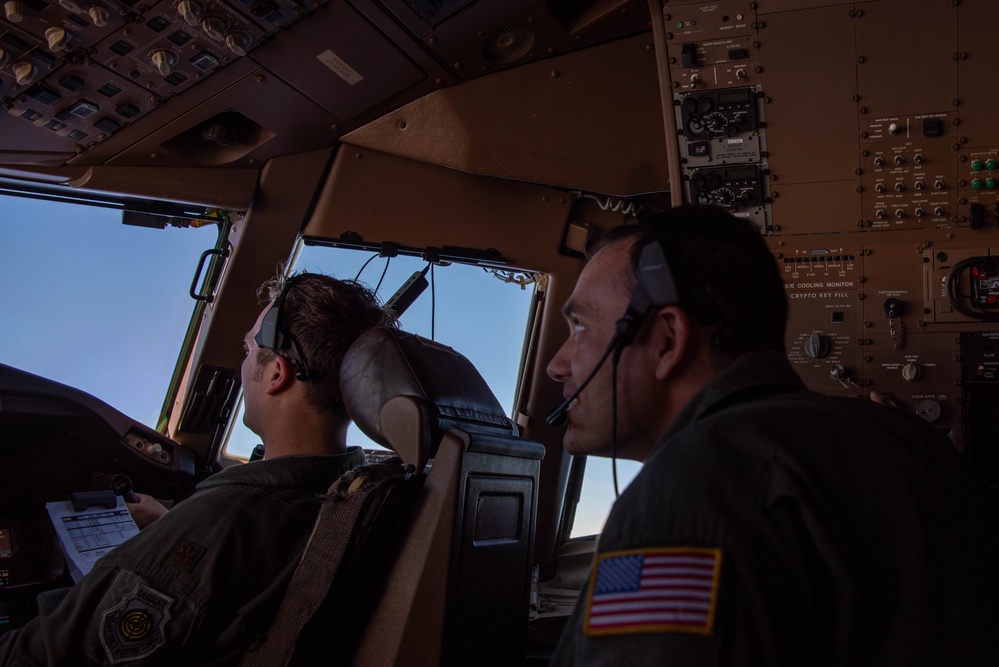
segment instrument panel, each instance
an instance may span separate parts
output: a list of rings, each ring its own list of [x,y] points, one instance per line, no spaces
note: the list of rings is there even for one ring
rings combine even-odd
[[[990,57],[984,26],[999,18],[999,8],[987,3],[913,3],[900,0],[819,3],[719,1],[667,3],[664,14],[679,152],[684,171],[684,200],[717,205],[755,221],[782,268],[790,304],[787,344],[789,359],[810,388],[826,393],[863,397],[873,389],[947,434],[986,476],[999,481],[999,432],[987,417],[999,404],[995,333],[999,319],[999,209],[999,128],[990,119],[999,97],[988,73]]]

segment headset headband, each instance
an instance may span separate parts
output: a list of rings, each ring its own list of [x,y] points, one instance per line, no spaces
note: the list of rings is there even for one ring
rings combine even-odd
[[[656,219],[661,223],[661,216],[654,216],[647,212],[640,213],[638,221],[641,231],[641,248],[636,270],[636,286],[624,316],[617,322],[618,345],[621,349],[630,343],[648,312],[652,309],[676,304],[680,301],[676,282],[667,260],[663,246],[659,240],[656,225]]]
[[[254,338],[257,345],[262,348],[270,349],[285,356],[296,368],[296,376],[299,380],[304,381],[309,379],[309,371],[303,355],[293,337],[281,327],[282,321],[282,313],[286,296],[295,283],[290,277],[285,283],[281,292],[261,321],[260,327]]]

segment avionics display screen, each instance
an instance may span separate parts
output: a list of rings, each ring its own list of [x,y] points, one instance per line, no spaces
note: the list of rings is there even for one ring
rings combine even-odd
[[[746,102],[749,98],[748,92],[744,91],[731,93],[723,93],[718,95],[718,104],[731,104],[741,102]]]

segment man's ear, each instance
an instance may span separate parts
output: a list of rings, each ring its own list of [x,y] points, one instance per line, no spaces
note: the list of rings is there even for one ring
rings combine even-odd
[[[654,315],[650,332],[655,376],[659,380],[664,380],[674,375],[678,367],[685,363],[692,354],[693,336],[696,335],[693,322],[689,314],[678,306],[667,306],[662,308]]]
[[[268,384],[265,393],[269,395],[279,394],[292,386],[294,382],[296,374],[296,368],[290,360],[283,356],[274,353],[274,357],[270,362],[268,370],[270,374],[268,378]]]

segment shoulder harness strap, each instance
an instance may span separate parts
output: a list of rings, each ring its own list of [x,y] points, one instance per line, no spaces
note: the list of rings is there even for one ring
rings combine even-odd
[[[337,574],[366,500],[387,485],[399,480],[403,474],[402,465],[383,463],[355,468],[338,478],[329,489],[300,562],[291,579],[276,617],[263,641],[247,650],[238,667],[271,667],[290,664],[299,635],[326,597]]]

